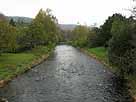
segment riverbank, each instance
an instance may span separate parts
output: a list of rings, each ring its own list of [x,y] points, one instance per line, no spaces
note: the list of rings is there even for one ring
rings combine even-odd
[[[90,58],[86,55],[80,51],[73,47],[68,45],[58,45],[55,49],[50,57],[45,61],[31,70],[24,74],[16,78],[12,81],[5,87],[0,89],[0,97],[6,99],[10,102],[35,102],[39,101],[46,102],[65,102],[63,101],[72,102],[80,102],[78,101],[85,102],[132,102],[130,98],[127,94],[128,90],[126,90],[124,85],[122,85],[123,82],[114,74],[107,70],[105,70],[104,66],[96,60],[90,57]]]
[[[108,59],[108,54],[107,50],[103,47],[100,47],[96,48],[87,48],[81,49],[81,50],[92,57],[96,59],[102,63],[106,66],[108,67],[106,68],[110,68],[110,70],[114,73],[116,73],[117,68],[116,67],[112,67],[109,62]],[[136,102],[136,76],[134,75],[128,75],[126,76],[125,76],[127,80],[128,78],[128,86],[131,88],[129,90],[131,95],[134,99],[135,101],[133,102]]]
[[[4,87],[7,83],[8,82],[15,77],[27,71],[35,66],[39,64],[43,61],[48,58],[48,57],[52,51],[54,47],[52,46],[39,46],[37,47],[32,49],[32,50],[20,53],[3,53],[0,57],[0,63],[1,61],[0,66],[0,87]]]
[[[116,68],[111,66],[109,63],[108,58],[108,54],[107,50],[103,47],[99,47],[97,48],[82,48],[81,51],[83,51],[83,52],[97,60],[103,64],[107,67],[110,68],[110,72],[111,70],[114,74],[116,70]]]

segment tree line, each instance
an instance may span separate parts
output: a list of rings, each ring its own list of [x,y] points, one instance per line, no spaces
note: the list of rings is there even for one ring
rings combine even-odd
[[[126,17],[116,13],[109,17],[108,18],[105,22],[104,24],[99,27],[91,27],[80,25],[77,26],[74,30],[69,33],[71,35],[69,44],[70,43],[75,46],[80,47],[87,47],[91,48],[100,47],[105,47],[108,51],[108,59],[111,65],[118,67],[118,71],[120,75],[124,76],[125,74],[129,74],[136,73],[136,68],[135,70],[136,62],[136,21],[134,17],[134,16],[127,18]]]
[[[60,41],[67,41],[71,44],[75,46],[82,47],[87,47],[91,48],[103,46],[104,47],[108,50],[108,57],[109,61],[113,66],[117,66],[121,75],[132,73],[136,72],[135,68],[136,64],[136,26],[135,13],[133,13],[135,15],[128,18],[125,17],[120,14],[114,14],[107,19],[104,24],[99,27],[91,27],[80,25],[77,26],[74,30],[65,32],[59,30],[57,18],[53,15],[50,9],[48,9],[45,11],[41,9],[34,19],[32,21],[30,24],[25,24],[22,22],[15,22],[12,18],[9,22],[4,15],[0,14],[0,54],[3,53],[7,52],[14,53],[21,52],[27,50],[29,50],[37,46],[44,45],[54,45],[58,43]],[[63,33],[68,33],[66,38],[65,39]],[[135,7],[133,11],[134,12],[135,12]]]
[[[15,22],[12,18],[9,22],[7,19],[3,14],[0,14],[0,53],[11,52],[13,53],[20,52],[31,49],[37,46],[44,45],[53,45],[57,43],[61,38],[61,35],[59,35],[59,29],[57,25],[58,23],[57,19],[52,13],[50,9],[48,9],[45,11],[41,9],[34,19],[33,18],[32,22],[27,24],[22,21],[20,22]]]

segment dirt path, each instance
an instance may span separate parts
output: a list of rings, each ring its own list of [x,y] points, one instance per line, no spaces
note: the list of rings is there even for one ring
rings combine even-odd
[[[115,77],[112,73],[106,70],[103,65],[79,51],[74,48],[70,46],[64,45],[60,45],[62,46],[57,46],[54,52],[50,58],[46,61],[40,65],[39,65],[25,74],[20,76],[12,81],[8,86],[3,89],[0,89],[0,96],[3,97],[7,98],[10,102],[130,102],[127,93],[127,91],[123,89],[125,87],[124,86],[119,79]]]

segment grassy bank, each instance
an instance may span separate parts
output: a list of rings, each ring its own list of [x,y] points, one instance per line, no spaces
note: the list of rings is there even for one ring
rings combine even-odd
[[[111,71],[116,72],[117,69],[114,67],[110,66],[109,62],[108,61],[108,54],[107,49],[106,49],[103,47],[98,47],[96,48],[85,48],[84,50],[90,55],[98,60],[103,63],[107,66],[108,66],[108,69],[109,67]],[[136,75],[127,75],[126,77],[128,80],[128,86],[130,86],[130,93],[133,94],[131,95],[135,97],[136,95]]]
[[[91,54],[95,55],[98,59],[103,61],[107,63],[108,63],[107,52],[107,50],[103,47],[100,47],[96,48],[88,48],[87,51]]]
[[[116,71],[115,67],[110,66],[108,59],[108,52],[106,48],[102,47],[99,47],[95,48],[87,48],[83,49],[84,51],[92,57],[103,63],[103,64],[109,68],[114,72]]]
[[[23,73],[28,70],[33,66],[39,63],[41,62],[39,61],[41,61],[48,57],[49,54],[53,48],[52,46],[40,46],[38,47],[37,47],[31,50],[32,51],[28,51],[21,53],[3,53],[0,57],[0,80],[9,80],[14,77],[22,73]]]

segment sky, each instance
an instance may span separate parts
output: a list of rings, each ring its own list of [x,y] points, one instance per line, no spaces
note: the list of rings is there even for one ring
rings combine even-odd
[[[35,16],[42,7],[45,11],[48,7],[49,8],[52,10],[53,15],[55,15],[60,23],[63,24],[76,24],[79,22],[80,24],[93,25],[95,24],[100,25],[110,16],[115,13],[121,13],[124,15],[129,16],[130,14],[130,12],[126,9],[130,9],[132,8],[134,4],[132,1],[133,0],[0,0],[0,12],[3,13],[8,16],[21,16],[30,17],[34,18]]]

